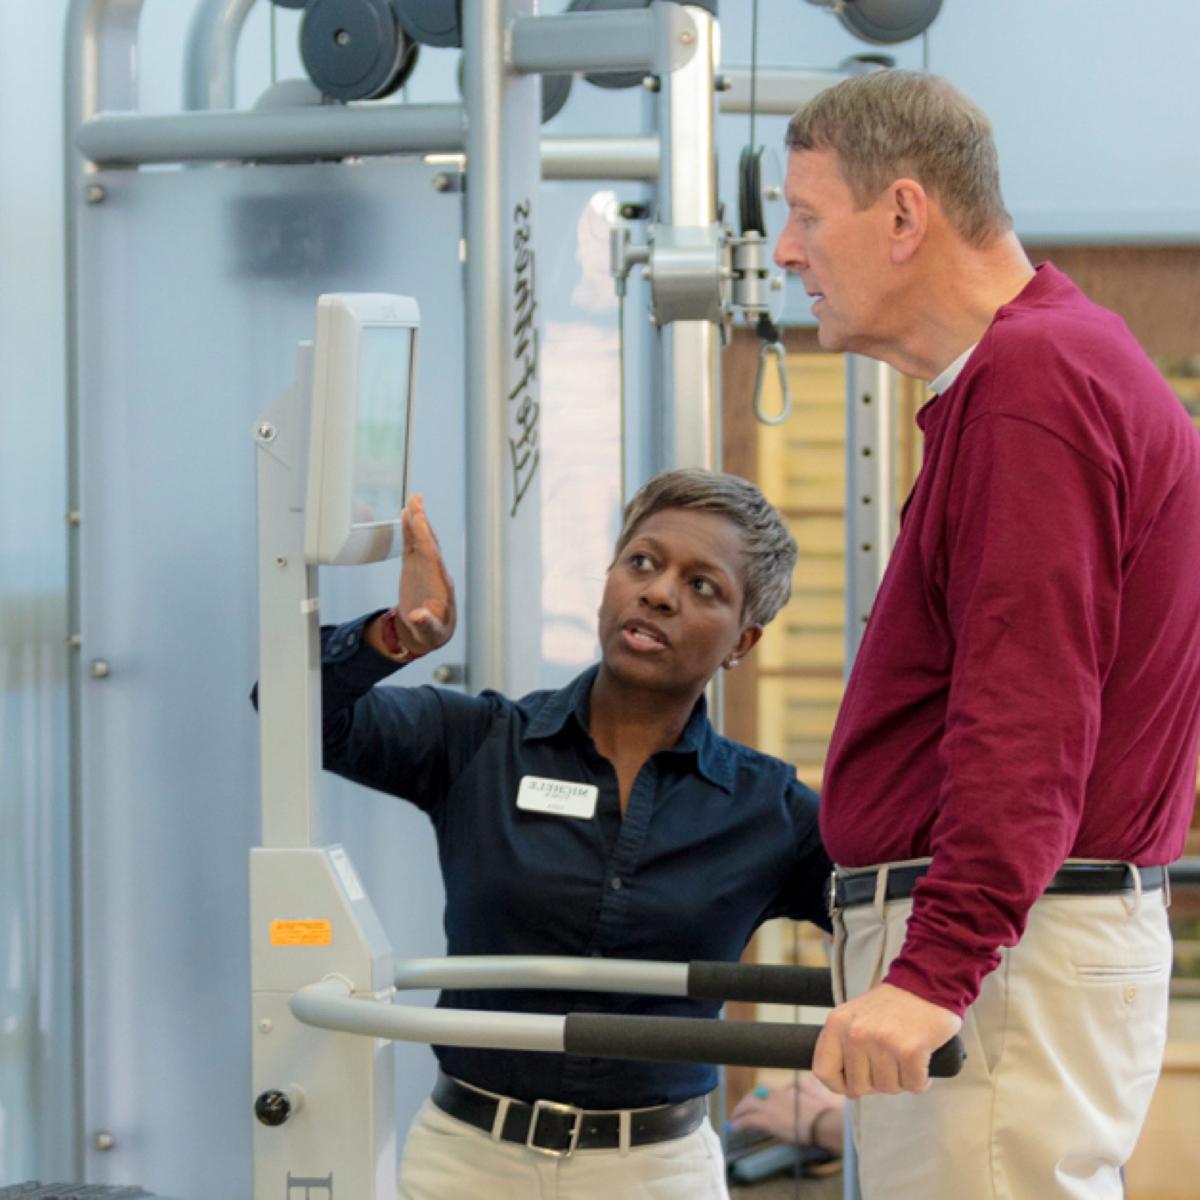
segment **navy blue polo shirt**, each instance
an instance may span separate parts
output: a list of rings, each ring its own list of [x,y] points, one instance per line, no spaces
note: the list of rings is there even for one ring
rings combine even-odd
[[[716,735],[700,699],[675,748],[652,755],[637,776],[622,819],[616,773],[589,736],[589,698],[597,667],[591,667],[561,691],[538,691],[515,701],[493,692],[472,696],[433,687],[374,686],[397,668],[362,639],[367,617],[322,633],[325,766],[342,776],[413,802],[428,814],[435,828],[446,893],[445,927],[450,955],[564,955],[675,961],[738,960],[756,926],[777,915],[827,924],[824,900],[830,865],[817,830],[817,796],[797,780],[792,766]],[[713,1089],[717,1071],[709,1065],[618,1061],[542,1053],[434,1047],[443,1070],[476,1086],[529,1101],[540,1098],[603,1109],[677,1102]],[[683,998],[554,991],[447,990],[439,998],[440,1007],[557,1014],[585,1012],[713,1017],[719,1004]],[[599,789],[594,816],[586,819],[517,809],[518,786],[525,775],[586,784]]]

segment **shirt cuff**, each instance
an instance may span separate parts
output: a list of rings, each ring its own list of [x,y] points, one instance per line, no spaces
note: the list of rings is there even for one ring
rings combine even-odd
[[[365,627],[382,613],[389,610],[379,609],[352,621],[336,626],[322,626],[321,631],[321,661],[323,670],[334,670],[342,687],[365,692],[406,664],[382,655],[370,645],[365,636]]]
[[[989,962],[979,962],[962,949],[923,941],[920,945],[907,945],[887,969],[883,981],[920,997],[961,1017],[977,997],[984,977],[998,964],[999,954],[991,954]]]

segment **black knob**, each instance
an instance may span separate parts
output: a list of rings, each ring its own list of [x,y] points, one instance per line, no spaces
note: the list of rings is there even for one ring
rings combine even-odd
[[[288,1118],[292,1111],[292,1104],[286,1093],[276,1089],[271,1089],[260,1094],[255,1101],[254,1109],[257,1119],[263,1124],[269,1126],[278,1126],[283,1124]]]

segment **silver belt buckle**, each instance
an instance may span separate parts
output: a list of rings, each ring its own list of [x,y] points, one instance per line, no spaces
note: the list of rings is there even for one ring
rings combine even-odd
[[[557,1158],[570,1157],[574,1152],[578,1143],[582,1126],[583,1110],[573,1105],[539,1099],[534,1102],[525,1144],[527,1148]],[[574,1121],[568,1147],[564,1150],[547,1147],[536,1144],[535,1137],[540,1115],[544,1111],[573,1115]]]

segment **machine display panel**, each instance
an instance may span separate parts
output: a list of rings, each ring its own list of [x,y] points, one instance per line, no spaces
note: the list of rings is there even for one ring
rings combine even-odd
[[[352,526],[356,528],[398,521],[406,493],[408,424],[408,383],[415,330],[400,326],[367,324],[361,328],[358,361],[358,402],[355,426],[352,504]]]
[[[371,294],[327,294],[318,299],[316,336],[314,347],[304,553],[308,563],[347,564],[373,562],[398,555],[402,549],[400,518],[407,492],[413,382],[419,311],[412,297]]]

